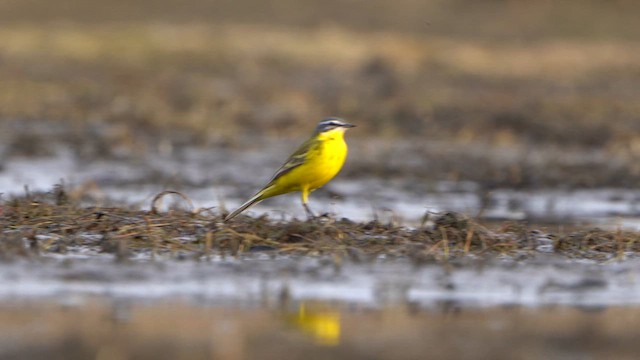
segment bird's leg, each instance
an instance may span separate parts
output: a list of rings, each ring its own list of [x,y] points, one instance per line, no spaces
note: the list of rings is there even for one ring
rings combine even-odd
[[[303,206],[307,215],[308,219],[308,220],[312,220],[316,219],[316,217],[307,204],[308,203],[303,203]]]
[[[316,218],[315,216],[309,207],[307,203],[308,203],[308,197],[310,192],[308,188],[303,188],[301,192],[301,197],[302,203],[308,218],[308,220],[312,220]]]

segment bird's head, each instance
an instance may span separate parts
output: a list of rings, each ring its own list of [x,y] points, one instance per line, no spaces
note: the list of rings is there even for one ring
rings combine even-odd
[[[316,128],[316,133],[322,133],[338,129],[341,131],[344,131],[355,126],[344,121],[343,119],[335,117],[329,117],[324,119],[319,122]]]

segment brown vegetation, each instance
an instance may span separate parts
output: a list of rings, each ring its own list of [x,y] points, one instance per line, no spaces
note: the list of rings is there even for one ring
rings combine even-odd
[[[410,258],[417,264],[453,260],[470,254],[490,256],[500,254],[522,257],[534,256],[539,251],[555,253],[570,257],[604,260],[619,258],[640,252],[640,233],[628,231],[607,231],[600,229],[577,229],[567,232],[552,232],[515,222],[485,225],[457,213],[426,214],[422,225],[417,228],[408,228],[380,222],[355,223],[346,219],[336,219],[328,215],[312,220],[277,221],[266,217],[255,218],[241,216],[229,223],[224,223],[219,211],[204,209],[187,211],[178,209],[167,212],[131,210],[119,208],[87,208],[75,205],[61,186],[51,192],[6,200],[1,205],[0,224],[3,240],[0,252],[5,261],[17,256],[37,256],[44,253],[65,253],[79,249],[91,249],[95,252],[113,253],[118,260],[125,260],[133,253],[170,253],[180,257],[198,260],[217,254],[234,256],[254,252],[264,252],[283,255],[332,255],[338,262],[343,258],[358,262],[375,260],[378,256]]]

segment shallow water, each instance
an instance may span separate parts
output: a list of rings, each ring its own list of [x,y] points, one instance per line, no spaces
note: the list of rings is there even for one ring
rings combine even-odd
[[[568,305],[586,307],[640,305],[640,286],[636,275],[640,269],[640,259],[602,264],[584,260],[571,261],[548,254],[540,254],[524,263],[511,258],[479,259],[467,258],[450,263],[417,266],[406,260],[392,260],[378,259],[368,263],[338,262],[331,258],[296,258],[258,254],[226,259],[215,257],[198,261],[167,259],[142,255],[123,263],[114,261],[111,255],[85,254],[71,255],[47,255],[37,261],[18,261],[0,264],[0,300],[27,299],[54,299],[59,303],[71,303],[95,296],[124,300],[147,300],[180,299],[199,304],[228,304],[253,306],[278,303],[284,294],[292,301],[324,300],[377,308],[410,304],[419,308],[436,309],[443,303],[465,308],[473,308],[512,305],[534,307],[553,305]]]

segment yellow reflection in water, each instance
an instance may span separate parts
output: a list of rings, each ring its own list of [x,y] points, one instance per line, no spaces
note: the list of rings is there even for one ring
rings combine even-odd
[[[340,312],[330,310],[325,308],[309,307],[304,303],[300,303],[297,314],[293,322],[299,329],[312,336],[317,344],[327,346],[334,346],[339,344],[341,331]]]

